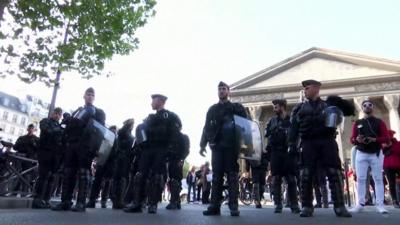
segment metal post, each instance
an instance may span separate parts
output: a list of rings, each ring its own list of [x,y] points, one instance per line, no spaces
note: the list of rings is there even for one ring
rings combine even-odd
[[[58,89],[60,86],[60,79],[61,75],[60,64],[56,74],[55,85],[54,85],[52,97],[50,107],[49,105],[49,109],[48,116],[50,116],[51,112],[54,110],[56,101],[57,93]],[[68,23],[65,30],[63,43],[64,45],[67,44],[68,32],[69,27],[70,23],[69,21]]]

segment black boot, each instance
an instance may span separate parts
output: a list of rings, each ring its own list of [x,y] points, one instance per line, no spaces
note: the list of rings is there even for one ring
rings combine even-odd
[[[169,182],[170,191],[171,195],[169,204],[166,207],[167,210],[173,210],[180,209],[180,196],[181,186],[180,181],[173,179],[172,178]]]
[[[331,197],[334,203],[334,211],[336,215],[336,216],[341,217],[352,217],[352,216],[347,210],[344,204],[343,183],[342,174],[340,170],[339,169],[331,168],[327,168],[327,173],[329,181],[329,185],[331,192]]]
[[[312,170],[309,168],[305,168],[301,170],[301,189],[302,209],[300,213],[300,217],[312,217],[313,215],[314,209],[312,204],[313,200],[313,195],[312,176],[313,178]]]
[[[229,172],[228,175],[228,187],[229,203],[228,203],[230,211],[231,216],[239,216],[240,214],[240,212],[238,208],[239,187],[239,183],[238,178],[239,180],[238,173],[236,172]]]
[[[274,214],[275,213],[282,213],[283,206],[282,203],[282,189],[281,191],[282,183],[282,178],[280,175],[277,175],[273,176],[273,198],[275,206]]]
[[[287,178],[287,190],[288,198],[290,202],[290,206],[291,212],[296,214],[300,213],[300,210],[298,202],[297,188],[297,184],[295,176],[291,175],[289,175],[285,178]]]
[[[260,190],[259,183],[254,183],[253,186],[253,195],[254,201],[256,208],[262,208],[260,194]]]
[[[77,201],[75,205],[72,209],[72,211],[77,212],[85,212],[86,210],[86,198],[88,187],[90,176],[90,172],[88,169],[80,168],[78,174],[79,178],[78,193],[77,197]]]
[[[32,205],[32,209],[47,209],[49,208],[43,200],[36,198],[34,200],[33,198]]]
[[[43,196],[43,200],[47,208],[50,208],[50,203],[49,203],[53,193],[54,193],[55,188],[54,185],[55,175],[53,174],[49,174],[48,179],[46,186],[46,188]]]
[[[103,189],[102,187],[101,198],[101,208],[107,208],[107,203],[109,196],[110,191],[111,183],[110,179],[105,179]]]
[[[127,207],[123,209],[125,211],[123,212],[132,213],[141,213],[142,211],[142,202],[143,194],[142,196],[143,185],[145,184],[144,179],[145,179],[143,174],[139,172],[134,176],[133,181],[133,188],[132,192],[133,194],[132,198],[133,200],[131,204],[127,205]]]
[[[148,200],[149,204],[148,211],[149,214],[156,214],[157,212],[157,205],[160,200],[160,197],[164,186],[163,177],[161,174],[155,174],[151,179],[151,184],[149,187],[148,196]]]
[[[223,184],[223,174],[218,173],[214,172],[213,175],[211,193],[211,199],[210,204],[207,208],[207,210],[203,211],[203,215],[205,216],[209,216],[220,215],[221,200]]]
[[[72,203],[72,195],[75,185],[76,181],[75,176],[75,171],[70,168],[64,168],[63,175],[62,186],[61,199],[61,203],[59,203],[51,207],[52,210],[57,211],[66,211],[71,209]]]
[[[115,209],[123,209],[124,207],[124,195],[126,187],[126,179],[124,178],[120,178],[114,182],[113,188],[114,190],[113,204],[112,208]]]

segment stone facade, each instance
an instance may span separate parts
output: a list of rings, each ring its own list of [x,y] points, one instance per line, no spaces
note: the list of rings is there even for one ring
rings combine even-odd
[[[331,95],[337,95],[354,102],[358,111],[356,116],[346,118],[341,128],[337,139],[340,149],[342,159],[348,161],[350,157],[350,151],[352,146],[349,142],[352,122],[363,115],[359,104],[368,97],[375,103],[375,112],[377,117],[382,118],[390,129],[396,131],[396,137],[400,139],[400,122],[399,113],[400,91],[400,62],[360,55],[317,48],[312,48],[285,60],[235,83],[231,86],[232,102],[241,102],[248,110],[253,119],[260,122],[262,129],[273,114],[272,107],[272,99],[283,98],[287,100],[289,112],[300,101],[301,93],[301,81],[307,79],[315,79],[322,82],[321,93],[322,98]]]

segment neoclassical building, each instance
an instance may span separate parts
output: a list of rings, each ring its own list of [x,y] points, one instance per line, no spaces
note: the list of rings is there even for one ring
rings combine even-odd
[[[259,122],[264,131],[266,123],[273,114],[271,100],[282,97],[288,101],[288,107],[289,113],[294,105],[300,102],[301,80],[312,79],[322,81],[321,96],[337,95],[354,102],[358,111],[357,116],[346,118],[337,138],[339,145],[342,159],[349,160],[351,145],[349,141],[352,121],[363,115],[360,108],[361,102],[368,97],[374,102],[376,115],[384,120],[389,128],[397,132],[396,137],[400,137],[399,103],[400,99],[400,61],[396,61],[351,53],[317,48],[311,48],[303,52],[238,81],[231,85],[232,102],[241,102],[248,110],[253,119]]]

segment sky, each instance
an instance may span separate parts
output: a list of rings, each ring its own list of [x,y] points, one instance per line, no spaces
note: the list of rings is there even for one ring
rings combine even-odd
[[[134,117],[137,125],[152,111],[150,105],[151,100],[150,95],[154,93],[162,93],[169,97],[166,108],[178,114],[183,122],[183,131],[189,135],[191,140],[191,153],[188,158],[189,163],[199,166],[206,160],[210,160],[210,153],[206,159],[199,156],[199,142],[207,110],[213,104],[217,102],[217,83],[222,80],[228,83],[233,83],[260,70],[312,47],[318,47],[362,54],[396,60],[400,60],[400,13],[400,1],[392,0],[345,0],[325,1],[303,0],[160,0],[156,6],[156,15],[136,33],[140,41],[139,48],[128,56],[116,56],[106,64],[106,70],[112,71],[114,75],[110,77],[98,77],[88,80],[79,79],[79,74],[63,73],[56,105],[71,110],[83,104],[83,92],[88,87],[94,87],[96,91],[95,105],[105,110],[107,117],[107,124],[115,124],[120,126],[125,119]],[[27,85],[19,81],[14,77],[0,78],[0,90],[20,96],[32,94],[40,97],[50,103],[52,89],[38,83]]]

